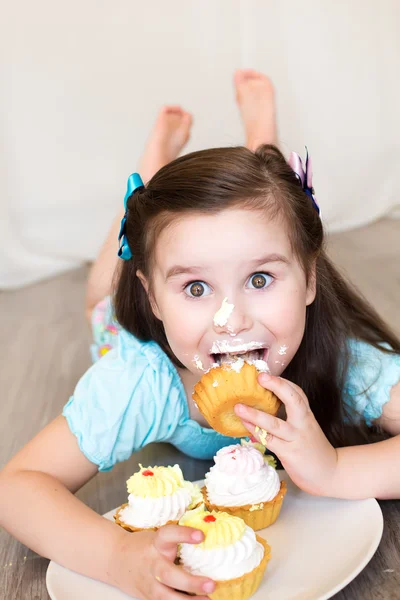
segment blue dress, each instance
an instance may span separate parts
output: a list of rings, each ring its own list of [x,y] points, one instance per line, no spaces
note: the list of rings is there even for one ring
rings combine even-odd
[[[151,442],[169,442],[187,455],[201,459],[211,459],[221,447],[240,441],[203,427],[190,418],[186,395],[182,382],[175,367],[156,342],[141,342],[127,332],[118,328],[113,320],[109,302],[105,300],[94,314],[94,343],[91,354],[96,361],[80,379],[72,396],[63,411],[71,430],[77,438],[81,450],[90,461],[97,465],[100,471],[108,471],[118,462],[126,460],[135,452]],[[369,425],[382,414],[383,405],[389,400],[391,388],[400,380],[400,355],[387,354],[359,340],[349,339],[349,345],[351,358],[344,390],[344,400],[355,413]]]

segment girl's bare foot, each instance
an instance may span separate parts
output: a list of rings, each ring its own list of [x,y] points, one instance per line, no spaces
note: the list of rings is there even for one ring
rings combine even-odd
[[[234,75],[234,83],[236,91],[236,98],[240,111],[245,130],[246,140],[246,146],[253,151],[260,145],[265,143],[277,145],[276,119],[275,112],[275,98],[273,86],[269,78],[263,74],[250,69],[242,69],[236,71]]]
[[[162,167],[176,158],[189,139],[192,122],[192,118],[191,114],[185,111],[179,106],[163,106],[158,115],[154,126],[147,143],[139,166],[139,171],[145,183]]]

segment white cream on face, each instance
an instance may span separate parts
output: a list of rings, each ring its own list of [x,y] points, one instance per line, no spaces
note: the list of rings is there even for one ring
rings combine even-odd
[[[192,362],[193,362],[198,370],[204,371],[203,365],[201,360],[200,359],[198,355],[195,355]]]
[[[279,350],[278,353],[280,355],[285,355],[288,348],[286,345],[282,345]]]
[[[228,320],[232,313],[234,308],[234,304],[228,304],[228,297],[224,298],[221,306],[219,310],[215,314],[213,320],[215,326],[223,327],[227,324]]]
[[[214,341],[210,350],[210,354],[238,353],[239,352],[247,352],[265,347],[265,345],[261,342],[238,343],[233,345],[227,340],[218,340]]]

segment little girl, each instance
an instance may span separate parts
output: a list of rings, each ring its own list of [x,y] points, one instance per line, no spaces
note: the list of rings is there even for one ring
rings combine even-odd
[[[130,177],[120,235],[120,264],[112,306],[107,300],[94,310],[95,338],[94,355],[103,355],[83,376],[62,413],[11,460],[0,476],[0,522],[27,546],[69,568],[111,584],[140,599],[183,599],[185,591],[204,597],[215,589],[212,580],[190,575],[174,564],[178,542],[201,542],[203,533],[186,527],[166,526],[157,531],[129,534],[84,506],[73,494],[98,472],[108,470],[150,442],[167,441],[191,456],[210,459],[219,448],[233,441],[206,427],[190,398],[194,384],[223,353],[246,352],[258,345],[267,358],[271,373],[260,374],[259,383],[282,399],[287,415],[274,417],[238,404],[235,409],[250,432],[276,453],[293,481],[308,493],[345,498],[400,498],[399,469],[390,472],[381,465],[400,461],[400,343],[374,311],[340,276],[324,252],[322,223],[312,187],[309,163],[305,172],[298,157],[287,161],[272,143],[275,139],[271,86],[266,78],[253,72],[239,72],[236,77],[238,99],[248,136],[247,147],[223,148],[191,153],[162,166],[144,186],[137,175]],[[174,108],[171,113],[184,131],[183,117],[190,127],[190,117]],[[96,294],[108,292],[106,279],[88,294],[96,305]],[[230,307],[224,319],[217,319],[221,306]],[[267,118],[261,116],[260,106],[270,107]]]

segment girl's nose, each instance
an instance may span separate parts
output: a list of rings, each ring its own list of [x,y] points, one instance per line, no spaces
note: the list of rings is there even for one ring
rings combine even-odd
[[[234,307],[227,310],[220,310],[214,315],[213,324],[213,328],[216,333],[228,333],[233,336],[235,336],[242,332],[250,330],[253,326],[253,322],[250,316],[245,309],[245,308],[238,305],[232,304],[231,305],[227,304],[228,307]],[[223,304],[221,308],[225,307],[223,302]]]

